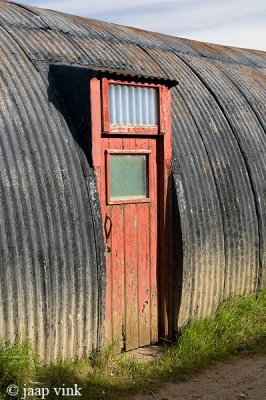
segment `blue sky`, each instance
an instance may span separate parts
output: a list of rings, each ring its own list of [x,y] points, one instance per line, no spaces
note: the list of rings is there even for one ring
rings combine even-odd
[[[266,0],[147,0],[136,0],[130,2],[123,0],[98,0],[94,1],[84,0],[16,0],[22,4],[28,4],[61,11],[73,14],[136,27],[149,30],[192,39],[208,42],[224,44],[241,47],[258,49],[266,51]]]

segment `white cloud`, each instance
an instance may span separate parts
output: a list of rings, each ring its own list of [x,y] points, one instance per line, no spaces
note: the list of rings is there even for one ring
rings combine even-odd
[[[36,5],[40,7],[54,9],[65,12],[122,24],[187,38],[242,47],[266,50],[266,0],[221,0],[165,0],[135,0],[131,3],[120,0],[99,0],[91,3],[86,0],[59,0],[55,1],[45,0],[16,0],[20,3]]]

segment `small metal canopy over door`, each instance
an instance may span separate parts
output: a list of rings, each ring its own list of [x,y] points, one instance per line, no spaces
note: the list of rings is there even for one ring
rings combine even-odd
[[[129,82],[125,80],[101,79],[93,78],[91,83],[92,143],[94,168],[96,173],[103,220],[103,226],[106,244],[106,296],[105,337],[107,342],[116,341],[120,350],[129,350],[156,342],[159,336],[158,313],[162,320],[166,321],[163,300],[159,300],[159,293],[165,290],[157,280],[163,280],[162,271],[168,268],[165,256],[168,250],[165,245],[171,243],[164,229],[166,203],[170,188],[169,179],[171,160],[170,96],[168,88],[164,85],[142,82]],[[165,322],[160,325],[165,328]]]

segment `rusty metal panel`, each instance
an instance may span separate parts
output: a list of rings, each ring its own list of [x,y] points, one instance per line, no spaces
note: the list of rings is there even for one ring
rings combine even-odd
[[[256,68],[247,67],[240,65],[232,65],[223,63],[219,61],[215,61],[215,64],[226,76],[238,89],[245,98],[247,102],[250,106],[260,122],[266,132],[266,122],[265,118],[266,112],[266,102],[265,104],[266,87],[261,86],[259,82],[259,78],[261,75],[260,69]],[[266,85],[266,73],[264,70],[264,82]]]
[[[71,35],[65,34],[61,32],[56,32],[49,30],[35,30],[24,28],[7,27],[6,30],[15,40],[20,46],[30,59],[33,62],[39,61],[47,63],[54,62],[71,61],[75,63],[80,63],[84,64],[88,63],[88,59],[86,55],[73,39]]]
[[[208,43],[204,43],[192,40],[186,39],[182,39],[182,42],[196,51],[199,55],[210,59],[214,59],[221,60],[228,63],[240,63],[246,65],[254,66],[256,62],[253,62],[252,57],[247,57],[248,53],[244,52],[238,52],[234,50],[234,48],[226,46],[220,46],[213,44]]]
[[[263,145],[265,141],[265,135],[262,131],[266,132],[266,121],[265,117],[266,113],[266,105],[265,101],[266,93],[266,86],[262,87],[260,84],[259,76],[261,76],[261,71],[257,68],[250,68],[247,72],[247,68],[242,66],[233,66],[218,62],[214,62],[239,91],[246,101],[249,107],[250,107],[254,114],[253,119],[257,119],[257,127],[260,124],[263,129],[259,128],[261,135],[260,145],[257,150],[253,149],[253,151],[258,152],[263,166],[265,167],[266,155],[266,151]],[[262,214],[263,209],[261,207],[261,195],[262,197],[262,203],[265,202],[265,168],[256,179],[259,186],[254,189],[254,196],[256,200],[259,230],[259,243],[260,253],[259,262],[258,281],[259,285],[265,285],[266,281],[266,277],[265,273],[266,269],[265,256],[266,241],[265,236],[265,215]],[[250,163],[249,168],[250,170],[253,165],[252,159],[248,159]],[[264,72],[264,84],[266,81],[266,76]],[[250,143],[249,139],[246,144],[248,147]],[[251,133],[253,138],[253,128]],[[260,141],[256,140],[256,144]],[[254,158],[258,158],[256,154]]]
[[[167,79],[166,75],[155,62],[142,50],[138,47],[128,44],[121,43],[117,44],[111,43],[106,48],[106,42],[101,39],[93,39],[89,37],[82,38],[61,32],[57,32],[50,30],[34,30],[22,28],[7,27],[6,29],[36,66],[38,69],[38,63],[41,62],[41,68],[43,67],[43,63],[47,64],[57,62],[69,62],[81,65],[86,65],[94,67],[105,67],[130,71],[138,74],[155,76]]]
[[[82,48],[86,55],[86,57],[90,59],[90,65],[113,68],[118,68],[122,70],[131,71],[137,74],[156,76],[162,78],[167,78],[167,76],[154,60],[151,59],[140,47],[126,43],[109,43],[107,48],[105,40],[97,40],[89,38],[81,38],[75,37],[74,39],[76,44]]]
[[[265,52],[257,50],[253,50],[237,48],[232,48],[232,49],[235,53],[240,55],[240,57],[245,57],[245,59],[249,60],[251,64],[252,64],[260,68],[265,68],[266,66],[266,61]]]
[[[198,130],[198,134],[203,142],[207,152],[215,185],[219,200],[217,208],[222,216],[222,221],[214,227],[224,239],[224,251],[219,255],[225,258],[224,271],[224,293],[219,293],[225,297],[231,292],[242,292],[255,288],[257,283],[258,269],[258,224],[252,186],[249,178],[249,174],[242,152],[239,148],[238,138],[235,138],[229,119],[225,116],[220,104],[213,95],[208,86],[203,84],[201,76],[204,72],[198,73],[194,72],[192,68],[179,58],[202,59],[198,57],[178,53],[162,55],[160,51],[148,50],[154,59],[160,60],[160,63],[166,72],[173,76],[178,74],[180,83],[177,90],[186,104]],[[210,279],[206,265],[215,270],[220,270],[221,265],[217,265],[215,261],[206,262],[208,251],[204,249],[200,258],[193,250],[191,267],[196,281],[191,300],[192,313],[199,311],[200,315],[207,312],[204,308],[200,308],[199,304],[210,305],[208,311],[213,311],[215,307],[215,301],[209,302],[210,292],[217,293],[217,278]],[[209,234],[211,223],[204,218],[201,225],[201,230],[197,229],[199,233],[199,237],[192,241],[195,243],[207,234],[209,240],[213,234]],[[193,213],[200,215],[200,210],[197,210],[197,197],[194,197],[194,193],[189,193],[190,200],[195,202],[192,206]],[[181,134],[177,137],[174,129],[173,133],[177,148],[182,140],[185,140]],[[193,273],[188,272],[188,276],[183,279],[192,280]],[[215,74],[209,70],[208,74],[214,79]],[[208,208],[204,207],[202,212],[209,214]],[[200,187],[204,187],[206,192],[207,180]],[[224,89],[219,88],[222,97],[224,95]],[[209,195],[212,199],[214,190],[212,189]],[[214,256],[213,248],[211,252],[210,256]],[[178,115],[178,104],[175,111]],[[186,184],[187,178],[181,183]],[[199,154],[198,148],[194,153]]]
[[[8,5],[6,1],[0,1],[0,25],[22,26],[30,28],[43,28],[47,26],[41,21],[41,19],[25,9],[14,4],[8,3]]]
[[[159,48],[163,50],[168,50],[166,51],[172,50],[179,51],[183,53],[198,54],[198,51],[191,46],[186,44],[184,40],[173,36],[158,33],[150,32],[131,27],[125,27],[123,26],[119,28],[127,32],[131,33],[132,37],[139,40],[139,44],[143,47]]]
[[[254,202],[257,217],[253,219],[258,223],[258,240],[256,244],[258,251],[258,265],[251,275],[250,264],[243,258],[242,277],[242,283],[240,280],[240,291],[252,290],[254,284],[259,283],[266,266],[266,195],[265,188],[266,166],[265,130],[264,130],[254,106],[252,107],[252,100],[247,97],[244,79],[241,83],[236,81],[232,84],[231,74],[226,75],[222,72],[211,62],[193,57],[187,56],[181,56],[194,72],[201,75],[201,79],[209,90],[214,93],[217,101],[222,109],[235,137],[243,159],[248,176],[248,180],[252,189],[252,193],[248,198]],[[247,204],[247,197],[245,192],[239,194]],[[257,96],[259,99],[259,92]]]
[[[219,198],[208,153],[197,126],[184,99],[175,88],[175,94],[173,101],[173,153],[174,181],[176,190],[178,205],[176,212],[180,214],[181,234],[183,247],[182,252],[183,258],[180,262],[177,258],[174,262],[182,264],[175,274],[175,288],[182,287],[182,291],[175,293],[176,298],[173,302],[174,319],[176,327],[184,325],[195,316],[210,313],[217,305],[223,297],[224,266],[225,262],[223,224]],[[174,237],[174,246],[180,246],[180,238]],[[180,309],[174,308],[180,304]],[[193,186],[193,194],[190,192]]]
[[[94,36],[82,25],[84,25],[81,21],[77,22],[75,20],[71,15],[57,12],[50,10],[41,9],[33,6],[26,6],[22,5],[23,9],[28,10],[32,14],[40,18],[43,23],[47,28],[52,29],[56,31],[60,31],[64,33],[68,33],[84,37],[89,36]]]
[[[178,267],[174,273],[177,289],[173,304],[176,328],[183,325],[197,315],[205,315],[215,310],[221,300],[230,293],[254,290],[266,275],[265,258],[265,175],[265,122],[266,56],[263,52],[206,44],[78,17],[28,6],[22,6],[0,1],[0,62],[0,114],[1,146],[0,236],[2,276],[0,282],[4,296],[0,308],[2,335],[8,338],[21,335],[32,339],[39,353],[51,361],[59,357],[79,356],[99,345],[103,334],[104,292],[105,287],[103,267],[104,251],[101,245],[101,233],[95,181],[86,157],[80,163],[82,151],[70,131],[70,124],[63,116],[61,105],[57,105],[49,74],[50,65],[58,62],[111,69],[119,69],[133,73],[179,80],[179,86],[173,90],[173,175],[178,203],[175,222],[176,242],[180,245]]]
[[[149,39],[148,37],[129,28],[106,22],[94,20],[95,19],[88,19],[63,13],[56,12],[51,10],[45,10],[31,6],[24,6],[24,8],[30,11],[41,19],[49,28],[57,31],[60,30],[65,33],[69,33],[72,35],[85,38],[86,37],[96,38],[110,41],[116,43],[129,43],[137,45],[149,46],[153,47],[155,46],[155,42],[154,38]],[[161,42],[164,47],[169,47]]]
[[[48,83],[37,71],[8,33],[0,27],[1,69],[0,84],[1,178],[1,270],[1,290],[2,294],[1,313],[1,336],[8,340],[13,340],[17,337],[29,337],[39,354],[47,361],[52,361],[58,358],[80,356],[99,346],[98,338],[102,337],[102,307],[104,296],[104,274],[96,253],[94,230],[100,230],[95,219],[97,204],[97,193],[91,176],[87,187],[74,140],[58,108],[53,93],[48,90]]]
[[[134,38],[131,32],[128,32],[121,27],[117,25],[92,19],[88,19],[63,13],[56,12],[51,10],[46,10],[31,6],[22,6],[26,9],[40,18],[47,27],[56,31],[61,31],[64,33],[68,33],[74,36],[86,38],[87,37],[111,41],[117,43],[121,43],[121,42],[138,44],[141,40],[138,36]]]
[[[254,75],[252,70],[252,72],[249,70],[245,71],[245,72],[249,77],[250,73],[252,77],[262,88],[266,89],[266,70],[264,69],[256,69],[256,73]]]

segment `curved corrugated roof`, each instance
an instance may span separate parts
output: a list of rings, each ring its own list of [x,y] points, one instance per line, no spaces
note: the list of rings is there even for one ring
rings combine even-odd
[[[88,160],[70,132],[50,84],[49,65],[58,62],[79,65],[123,70],[131,73],[178,80],[179,85],[173,89],[173,171],[180,217],[183,260],[182,273],[176,275],[178,280],[182,274],[182,297],[176,325],[181,326],[196,315],[204,315],[214,311],[220,301],[232,292],[241,293],[255,289],[265,276],[266,216],[266,147],[265,132],[266,76],[266,54],[262,52],[201,43],[42,9],[0,1],[0,104],[1,212],[0,237],[2,273],[0,279],[2,296],[0,319],[3,337],[28,336],[33,340],[39,352],[46,355],[48,361],[60,356],[80,355],[101,343],[104,295],[104,272],[102,256],[98,243],[102,243],[98,202],[94,179]]]

